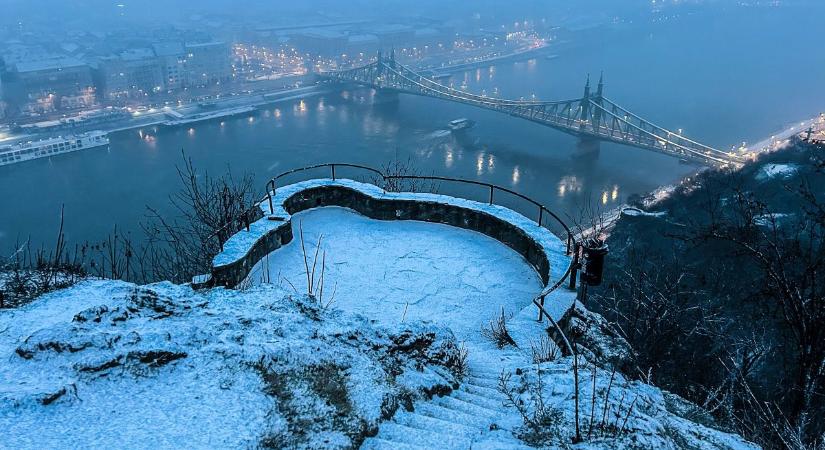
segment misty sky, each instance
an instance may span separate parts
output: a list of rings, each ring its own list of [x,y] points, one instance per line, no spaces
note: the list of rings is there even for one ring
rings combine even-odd
[[[479,0],[471,2],[461,1],[427,0],[404,1],[400,0],[303,0],[299,1],[273,0],[72,0],[0,0],[3,12],[0,16],[0,22],[5,24],[55,22],[77,27],[86,24],[91,27],[116,26],[125,22],[170,23],[188,20],[194,16],[203,15],[245,20],[266,20],[275,23],[299,17],[309,19],[390,19],[397,17],[422,16],[443,19],[474,17],[489,21],[523,17],[538,17],[567,14],[598,12],[611,14],[630,13],[649,9],[651,0]]]

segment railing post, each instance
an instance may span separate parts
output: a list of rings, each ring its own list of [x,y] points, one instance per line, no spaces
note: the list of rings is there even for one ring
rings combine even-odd
[[[545,298],[543,295],[539,300],[540,304],[539,312],[538,317],[538,322],[542,322],[544,313],[543,314],[543,310]]]
[[[331,164],[331,166],[332,180],[334,181],[336,180],[335,165],[336,164]]]
[[[490,189],[489,198],[489,204],[492,205],[493,203],[494,187],[493,185],[489,185]]]
[[[576,290],[576,282],[577,272],[579,268],[579,245],[577,242],[574,246],[573,255],[573,261],[571,265],[569,288],[571,290]]]
[[[270,211],[270,214],[274,214],[274,210],[272,197],[274,189],[274,183],[271,179],[267,184],[267,194]],[[270,184],[272,184],[272,189],[270,189]]]

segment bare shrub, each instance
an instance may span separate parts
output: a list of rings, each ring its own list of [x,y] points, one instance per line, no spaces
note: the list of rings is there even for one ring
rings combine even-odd
[[[381,166],[381,172],[385,175],[385,179],[376,175],[372,177],[371,182],[389,192],[423,192],[436,193],[438,190],[438,183],[434,180],[418,178],[424,176],[422,172],[416,168],[414,161],[410,156],[407,160],[399,160],[396,149],[396,156],[391,160]]]
[[[324,299],[325,278],[326,270],[326,250],[321,251],[323,235],[320,235],[314,251],[311,267],[310,265],[303,232],[303,221],[299,222],[299,236],[303,259],[305,267],[305,271],[307,286],[307,295],[310,299],[315,300],[322,309],[326,309],[333,303],[337,289],[337,282],[334,286],[333,291],[329,299],[325,304]],[[320,267],[318,267],[319,259],[319,252],[321,256]]]
[[[610,398],[610,394],[614,384],[616,372],[615,366],[612,370],[607,388],[599,394],[597,386],[597,366],[593,363],[592,368],[591,408],[588,422],[586,440],[609,437],[615,439],[630,432],[627,424],[638,400],[638,396],[634,396],[633,400],[626,405],[626,394],[623,394],[618,404]],[[598,407],[601,402],[601,408]]]
[[[594,203],[591,196],[586,201],[578,206],[578,211],[574,214],[567,214],[568,222],[572,224],[571,228],[578,242],[591,241],[592,245],[597,247],[602,245],[607,238],[610,230],[615,222],[615,218],[602,209],[601,205]]]
[[[511,384],[512,373],[508,372],[502,372],[498,384],[498,389],[505,397],[504,405],[517,410],[522,419],[523,426],[519,433],[521,439],[532,445],[547,445],[560,437],[560,428],[563,418],[563,414],[561,410],[550,405],[546,402],[543,391],[544,387],[540,369],[537,365],[535,380],[529,380],[525,375],[521,375],[521,382],[517,387]]]
[[[15,251],[8,257],[0,259],[0,308],[11,308],[20,306],[43,294],[68,287],[86,277],[85,258],[77,248],[70,251],[67,247],[64,231],[64,211],[61,207],[60,223],[54,248],[48,250],[44,247],[33,251],[30,239],[22,244],[18,243],[15,247]]]
[[[515,341],[510,334],[506,324],[510,317],[506,315],[503,307],[502,306],[500,314],[490,321],[488,325],[482,326],[481,333],[484,337],[492,341],[499,348],[503,348],[511,344],[514,347],[518,347]]]
[[[146,245],[141,254],[143,280],[168,280],[181,283],[190,281],[192,276],[210,271],[212,260],[220,251],[223,243],[243,226],[256,219],[261,212],[253,207],[254,199],[253,178],[249,173],[236,180],[229,169],[226,174],[216,178],[197,170],[190,159],[183,153],[184,167],[176,167],[181,186],[181,190],[168,198],[176,217],[169,217],[148,206],[147,221],[141,225],[146,234]]]
[[[557,345],[547,336],[543,336],[537,341],[531,342],[531,349],[532,363],[537,364],[553,361],[557,359],[559,355],[559,350]]]
[[[448,362],[448,367],[455,377],[459,379],[465,378],[469,373],[469,351],[463,341],[461,344],[457,346],[457,350],[454,357]]]

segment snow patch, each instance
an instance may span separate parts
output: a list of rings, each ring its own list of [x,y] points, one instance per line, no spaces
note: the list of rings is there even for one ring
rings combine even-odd
[[[795,164],[781,164],[769,163],[762,166],[759,170],[756,176],[756,180],[763,180],[779,178],[782,179],[788,179],[798,172],[798,166]]]

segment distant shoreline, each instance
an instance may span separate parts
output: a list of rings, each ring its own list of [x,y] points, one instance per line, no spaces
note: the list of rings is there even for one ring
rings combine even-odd
[[[278,90],[257,94],[246,101],[240,102],[232,98],[222,101],[226,106],[216,109],[209,114],[205,114],[202,118],[186,120],[185,125],[194,125],[211,120],[227,112],[241,108],[253,108],[245,113],[255,113],[261,106],[273,105],[286,101],[310,98],[328,93],[332,90],[319,85],[312,85],[303,87]],[[101,126],[91,124],[76,129],[60,130],[65,134],[71,134],[89,131],[100,131],[110,134],[147,127],[158,126],[181,126],[185,124],[165,124],[175,121],[165,115],[161,109],[151,120],[136,120],[133,116],[127,123],[108,124]],[[446,75],[510,60],[518,60],[531,57],[540,52],[548,49],[550,45],[543,46],[520,51],[472,62],[421,70],[436,75]],[[4,144],[12,144],[26,140],[38,140],[52,137],[60,132],[51,131],[39,133],[10,136],[5,140]]]

